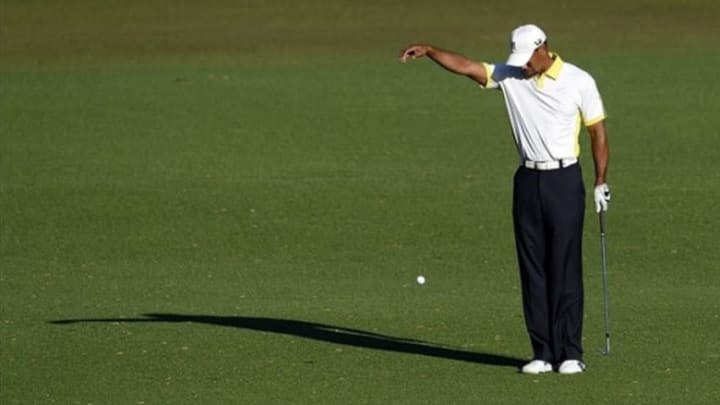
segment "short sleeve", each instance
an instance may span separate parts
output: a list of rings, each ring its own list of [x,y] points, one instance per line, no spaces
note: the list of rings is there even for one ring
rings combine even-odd
[[[497,89],[503,81],[510,78],[523,79],[524,75],[520,68],[502,64],[492,64],[482,63],[485,67],[487,75],[487,82],[484,86],[480,85],[481,88],[490,89]]]
[[[606,116],[602,100],[597,87],[595,80],[588,75],[583,85],[580,90],[581,103],[580,108],[583,120],[584,126],[590,126],[605,119]]]
[[[498,83],[493,79],[493,75],[495,70],[495,65],[493,64],[483,63],[486,72],[487,80],[486,84],[484,85],[481,84],[480,87],[484,89],[494,89],[498,88]]]

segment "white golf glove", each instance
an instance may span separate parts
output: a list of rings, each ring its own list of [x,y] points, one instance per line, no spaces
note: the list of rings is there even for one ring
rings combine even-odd
[[[605,183],[595,186],[594,191],[594,200],[596,208],[596,212],[599,213],[602,211],[608,211],[608,204],[611,197],[609,186]]]

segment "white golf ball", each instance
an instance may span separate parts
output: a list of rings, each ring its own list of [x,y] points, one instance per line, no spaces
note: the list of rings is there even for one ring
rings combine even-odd
[[[420,275],[418,277],[417,275],[416,282],[420,285],[421,285],[425,284],[426,280],[424,276]]]

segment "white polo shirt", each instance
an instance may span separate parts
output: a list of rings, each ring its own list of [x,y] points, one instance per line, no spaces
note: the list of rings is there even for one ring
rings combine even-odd
[[[488,81],[485,88],[499,88],[503,92],[512,130],[521,160],[530,160],[539,162],[577,158],[580,152],[579,139],[581,124],[589,126],[606,118],[602,101],[594,79],[586,72],[574,65],[563,61],[557,54],[552,65],[545,73],[527,79],[520,68],[502,64],[484,64],[488,75]]]

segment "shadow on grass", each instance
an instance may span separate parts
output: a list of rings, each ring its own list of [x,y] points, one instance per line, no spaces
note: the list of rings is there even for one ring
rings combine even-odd
[[[74,319],[51,321],[52,324],[63,325],[79,323],[107,322],[134,323],[193,323],[214,325],[296,336],[314,340],[349,346],[379,350],[420,355],[453,360],[464,361],[496,366],[517,367],[523,364],[523,360],[499,355],[460,350],[426,342],[400,338],[354,329],[295,320],[255,317],[168,314],[144,314],[142,318],[114,318]]]

